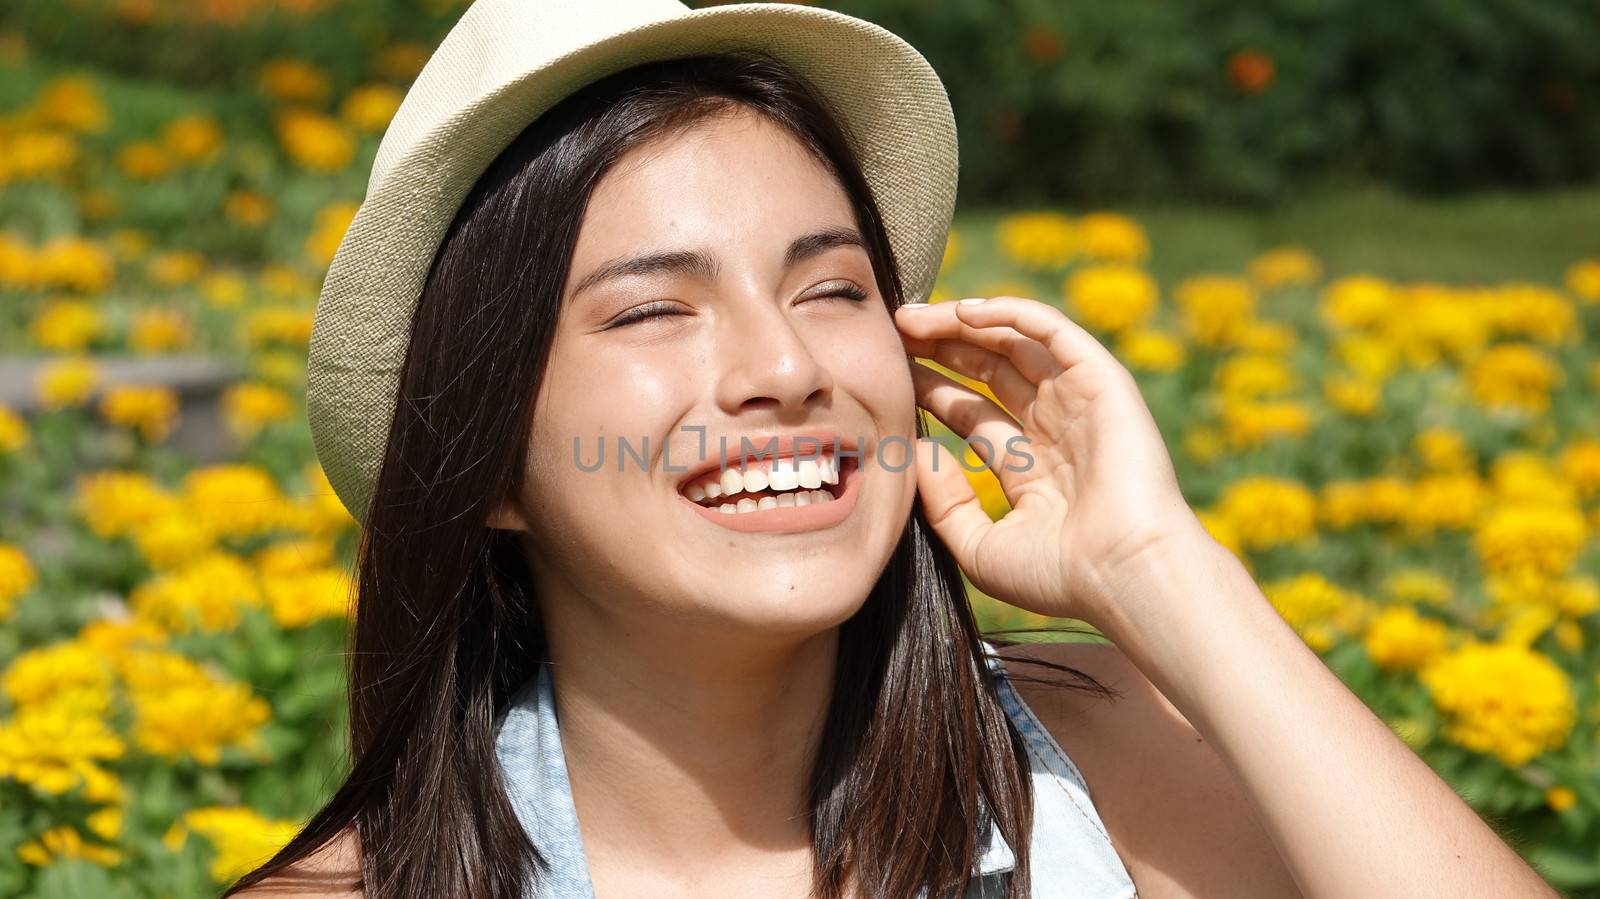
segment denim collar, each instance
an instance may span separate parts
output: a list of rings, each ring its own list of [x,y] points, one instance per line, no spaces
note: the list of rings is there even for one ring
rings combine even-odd
[[[594,895],[583,847],[558,727],[550,665],[541,662],[537,675],[514,694],[509,707],[498,717],[495,749],[506,790],[517,816],[537,848],[551,863],[540,883],[541,896],[581,899]],[[1014,851],[991,823],[980,836],[981,851],[974,872],[980,876],[1013,870],[1015,862]]]

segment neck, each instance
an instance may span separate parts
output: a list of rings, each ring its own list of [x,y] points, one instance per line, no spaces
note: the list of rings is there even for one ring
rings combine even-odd
[[[654,616],[642,623],[636,606],[626,621],[606,614],[603,605],[546,597],[544,608],[563,747],[587,856],[631,859],[639,867],[674,868],[687,863],[781,853],[810,858],[809,787],[811,766],[831,696],[838,628],[811,635],[774,637],[712,633]]]

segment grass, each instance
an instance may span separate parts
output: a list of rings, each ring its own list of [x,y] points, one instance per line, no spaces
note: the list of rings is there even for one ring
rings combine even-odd
[[[1152,251],[1149,267],[1165,284],[1192,273],[1238,271],[1255,253],[1284,243],[1300,244],[1319,256],[1330,275],[1369,272],[1400,280],[1428,280],[1458,283],[1498,283],[1515,279],[1560,284],[1567,266],[1579,258],[1600,256],[1600,189],[1600,185],[1543,193],[1488,193],[1449,198],[1417,198],[1375,188],[1292,200],[1271,211],[1162,205],[1117,207],[1142,222],[1149,234]],[[986,233],[1005,210],[964,210],[957,216],[957,227],[975,234]]]

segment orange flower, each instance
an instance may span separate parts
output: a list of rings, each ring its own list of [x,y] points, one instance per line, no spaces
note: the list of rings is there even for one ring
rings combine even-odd
[[[1047,26],[1036,25],[1029,28],[1023,38],[1024,48],[1031,58],[1040,63],[1050,63],[1056,61],[1064,52],[1064,42],[1059,34]]]
[[[1271,58],[1259,50],[1245,49],[1232,53],[1227,62],[1227,71],[1230,78],[1238,89],[1247,94],[1257,94],[1269,87],[1275,77],[1275,64]]]

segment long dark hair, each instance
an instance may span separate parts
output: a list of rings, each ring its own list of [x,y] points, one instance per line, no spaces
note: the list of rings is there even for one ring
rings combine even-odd
[[[877,205],[839,124],[816,91],[774,59],[743,52],[651,62],[594,81],[543,114],[509,145],[478,180],[443,238],[415,311],[391,429],[360,547],[348,675],[353,768],[334,795],[289,844],[223,895],[287,871],[352,825],[359,836],[361,887],[369,899],[430,899],[463,896],[521,899],[545,860],[518,822],[497,771],[493,727],[497,715],[545,657],[545,637],[527,561],[512,534],[484,524],[500,498],[520,495],[537,388],[545,370],[580,222],[591,193],[610,165],[628,150],[681,131],[708,116],[748,107],[785,128],[831,169],[849,196],[885,302],[891,310],[904,301],[896,264]],[[935,897],[964,886],[976,862],[985,810],[1016,855],[1009,896],[1028,896],[1032,805],[1027,749],[1001,707],[957,564],[929,527],[918,502],[885,569],[859,612],[840,627],[835,685],[809,787],[816,881],[821,899],[838,899],[853,878],[867,897],[906,897],[927,884]],[[1049,665],[1072,676],[1071,686],[1104,694],[1105,688],[1074,669]]]

